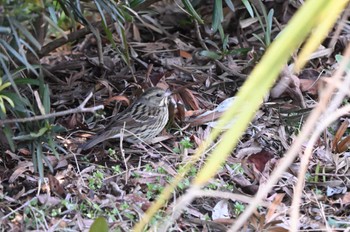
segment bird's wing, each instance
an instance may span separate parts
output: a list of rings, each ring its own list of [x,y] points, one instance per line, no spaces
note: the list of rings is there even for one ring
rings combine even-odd
[[[132,105],[124,111],[119,114],[113,119],[113,123],[107,126],[109,127],[107,128],[117,127],[121,128],[125,125],[144,124],[146,121],[150,123],[156,122],[159,109],[155,108],[150,109],[149,107],[144,104],[138,103],[134,103],[136,104]]]

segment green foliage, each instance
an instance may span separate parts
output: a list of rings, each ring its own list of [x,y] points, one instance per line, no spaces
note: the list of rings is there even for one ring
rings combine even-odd
[[[232,168],[232,169],[235,175],[236,174],[243,174],[244,172],[244,170],[241,164],[240,163],[236,163],[229,166]]]
[[[254,17],[254,11],[251,4],[250,4],[249,0],[242,0],[242,2],[247,10],[249,14],[253,19]]]
[[[237,216],[241,214],[245,209],[245,207],[242,203],[238,202],[235,202],[234,206],[233,207],[235,215],[237,215]]]
[[[163,189],[165,187],[157,183],[146,183],[147,187],[147,190],[146,195],[148,199],[154,199]]]
[[[213,17],[212,22],[212,28],[213,32],[216,32],[219,28],[220,27],[224,17],[223,14],[223,7],[222,2],[221,0],[218,0],[214,1]]]
[[[262,16],[260,15],[258,10],[253,6],[254,11],[256,14],[260,25],[264,33],[264,35],[262,39],[258,34],[253,34],[253,36],[257,38],[261,43],[264,47],[266,49],[271,43],[271,35],[272,23],[274,11],[273,9],[270,10],[268,14],[267,15],[266,9],[261,0],[259,0],[259,5],[261,10],[263,14]],[[264,23],[263,21],[264,19]]]
[[[343,56],[339,54],[338,54],[334,56],[336,57],[335,58],[338,64],[340,64],[342,62],[343,58]],[[348,62],[347,66],[347,70],[349,73],[350,67],[350,62]]]
[[[122,170],[121,172],[121,168],[120,165],[114,165],[116,166],[112,166],[113,173],[117,174],[121,174]]]
[[[51,110],[49,86],[45,84],[40,70],[40,66],[30,63],[28,59],[28,54],[32,54],[37,58],[36,51],[40,50],[41,46],[31,31],[31,27],[41,14],[41,6],[27,2],[16,5],[17,1],[6,2],[3,6],[4,13],[0,17],[2,24],[1,31],[5,33],[0,37],[0,66],[1,64],[0,74],[2,77],[0,80],[0,119],[13,118],[21,119],[49,113]],[[42,178],[44,175],[43,166],[43,160],[53,172],[52,166],[44,154],[45,152],[50,151],[57,156],[56,148],[57,146],[54,140],[54,135],[63,129],[53,124],[53,119],[47,120],[24,122],[26,123],[17,123],[17,130],[13,131],[9,124],[3,125],[3,130],[9,142],[11,150],[15,151],[15,144],[25,142],[30,149],[33,159],[34,166]],[[33,75],[38,79],[26,78],[29,75]]]
[[[103,184],[104,174],[102,172],[98,171],[97,171],[93,173],[92,177],[88,179],[89,183],[89,185],[88,183],[90,189],[95,190],[102,188]]]
[[[193,18],[201,24],[205,23],[204,22],[201,18],[199,14],[196,11],[189,0],[182,0],[183,3],[186,9],[191,16]]]
[[[50,90],[44,79],[39,60],[45,54],[41,54],[43,43],[48,36],[67,37],[65,31],[69,30],[74,31],[81,24],[90,29],[97,39],[98,45],[102,45],[99,30],[87,18],[95,14],[101,17],[104,31],[113,46],[120,54],[126,64],[130,65],[129,49],[124,26],[125,22],[132,22],[137,13],[131,9],[140,5],[144,1],[136,0],[129,3],[106,0],[100,0],[89,2],[68,0],[64,1],[47,1],[35,2],[14,0],[16,1],[4,1],[1,7],[0,25],[0,120],[9,119],[22,119],[51,113]],[[16,150],[16,145],[20,143],[28,147],[32,155],[35,168],[43,179],[44,173],[44,161],[51,171],[54,171],[45,154],[49,153],[58,156],[58,150],[65,152],[65,148],[58,145],[55,141],[56,134],[65,130],[54,124],[54,118],[40,120],[34,120],[27,122],[19,122],[15,125],[5,124],[1,128],[4,132],[12,151]],[[117,46],[113,38],[110,26],[113,22],[116,27],[122,44]],[[41,34],[41,39],[37,36]]]
[[[2,79],[0,77],[0,110],[5,114],[6,114],[5,101],[13,108],[14,107],[14,103],[9,97],[2,93],[3,90],[11,85],[11,83],[10,82],[2,83]]]
[[[190,185],[191,183],[189,179],[184,179],[183,181],[178,184],[178,188],[181,190],[183,190],[187,189]]]
[[[186,149],[194,147],[193,146],[193,144],[190,140],[190,138],[186,137],[180,141],[180,143],[182,146],[182,147]]]
[[[89,230],[89,232],[108,232],[109,230],[108,225],[106,219],[102,217],[98,217],[98,219],[97,217],[91,226]]]

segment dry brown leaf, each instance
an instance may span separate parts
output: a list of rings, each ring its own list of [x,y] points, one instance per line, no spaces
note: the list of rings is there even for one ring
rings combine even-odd
[[[348,192],[344,194],[342,198],[342,203],[347,205],[348,204],[350,203],[350,192]]]
[[[197,146],[198,146],[204,141],[202,140],[198,137],[196,135],[192,134],[190,138],[190,140],[194,142],[196,145]]]
[[[82,114],[78,113],[74,113],[76,114],[73,114],[69,116],[63,121],[64,125],[67,129],[74,129],[81,126],[82,125],[82,121],[83,119]]]
[[[345,120],[340,126],[337,131],[333,139],[332,144],[332,148],[333,152],[339,152],[338,147],[338,146],[340,142],[342,137],[346,131],[347,128],[349,124],[349,121],[347,120]]]
[[[184,58],[188,59],[192,58],[192,55],[186,51],[182,50],[180,50],[180,56]]]
[[[169,114],[168,125],[172,125],[174,121],[175,117],[175,108],[174,104],[170,101],[170,103],[168,105],[168,110]]]
[[[177,103],[177,110],[176,115],[180,122],[184,122],[185,120],[186,111],[184,105],[180,103]]]
[[[23,161],[25,162],[19,162],[17,166],[12,174],[9,179],[9,183],[14,183],[17,179],[17,178],[23,174],[27,171],[33,173],[34,171],[33,163],[31,162]]]
[[[38,199],[41,204],[45,204],[45,206],[50,207],[52,207],[58,205],[62,202],[62,199],[58,197],[51,196],[47,194],[41,194],[37,196]]]
[[[316,80],[303,79],[300,79],[300,88],[302,92],[305,92],[311,95],[316,96],[318,93],[318,80],[314,81]]]
[[[18,148],[19,153],[24,156],[30,156],[31,154],[31,153],[28,149],[24,148],[20,148],[19,150]]]
[[[276,194],[274,199],[271,205],[269,206],[268,211],[266,215],[266,222],[270,222],[270,221],[275,218],[273,217],[275,214],[285,195],[286,194],[279,193],[281,194]]]
[[[132,24],[133,34],[133,39],[134,41],[141,42],[141,38],[139,29],[136,24]]]
[[[66,193],[63,187],[57,179],[53,176],[49,174],[48,175],[50,189],[52,192],[58,196],[62,197],[63,198],[65,197]]]
[[[128,105],[126,106],[130,105],[130,101],[127,97],[122,95],[117,95],[119,96],[114,96],[109,98],[104,101],[104,105],[108,105],[109,104],[113,101],[121,102],[124,105]]]
[[[198,110],[200,109],[197,98],[196,98],[190,90],[186,88],[185,88],[180,91],[179,90],[179,95],[180,95],[183,102],[184,102],[185,106],[189,106],[190,108],[194,110]]]
[[[338,144],[337,144],[336,148],[338,149],[336,149],[338,153],[341,153],[346,151],[346,149],[347,151],[350,145],[350,136],[348,136],[346,137]]]
[[[265,168],[266,163],[274,157],[273,154],[265,150],[263,150],[259,152],[251,155],[248,157],[247,161],[253,164],[255,164],[254,165],[258,171],[263,172]]]
[[[303,108],[305,108],[306,107],[302,93],[300,89],[300,81],[298,77],[292,74],[288,67],[286,66],[283,70],[280,78],[273,88],[271,89],[270,93],[272,98],[278,98],[286,94],[290,96],[297,104]]]
[[[205,112],[204,110],[187,110],[185,113],[185,118],[195,117]]]

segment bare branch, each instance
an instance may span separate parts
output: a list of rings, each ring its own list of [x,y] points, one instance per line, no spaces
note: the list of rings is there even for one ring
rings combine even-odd
[[[18,123],[18,122],[22,123],[26,122],[35,121],[46,119],[54,117],[64,116],[64,115],[77,113],[86,112],[94,112],[96,111],[104,108],[104,106],[102,105],[94,106],[96,107],[85,108],[85,106],[89,100],[92,96],[92,95],[91,91],[90,93],[82,103],[76,108],[59,112],[51,113],[49,114],[36,116],[30,117],[25,118],[13,119],[0,120],[0,126],[11,123]]]

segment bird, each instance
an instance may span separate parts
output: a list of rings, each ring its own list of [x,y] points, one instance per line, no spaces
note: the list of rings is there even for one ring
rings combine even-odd
[[[82,150],[87,150],[106,140],[113,139],[120,139],[121,137],[126,141],[130,143],[141,143],[142,141],[147,142],[151,140],[159,134],[163,130],[167,123],[169,116],[168,107],[170,91],[166,91],[158,87],[150,87],[143,94],[126,109],[114,117],[111,122],[102,132],[97,134],[81,146]]]

